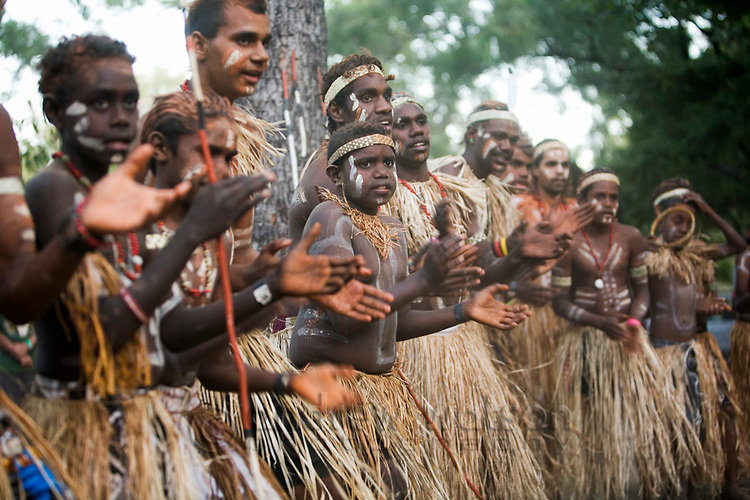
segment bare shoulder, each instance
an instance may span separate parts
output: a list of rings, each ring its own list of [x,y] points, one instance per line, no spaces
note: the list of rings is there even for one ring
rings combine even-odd
[[[44,245],[60,225],[64,217],[68,214],[75,204],[76,193],[82,193],[82,188],[74,178],[67,173],[53,167],[47,166],[27,183],[25,191],[26,200],[37,230],[38,243]]]

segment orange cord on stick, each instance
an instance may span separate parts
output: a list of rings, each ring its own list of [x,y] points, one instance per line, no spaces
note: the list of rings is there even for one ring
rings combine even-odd
[[[439,441],[448,454],[456,469],[460,473],[462,473],[460,466],[456,458],[443,438],[438,428],[431,419],[426,411],[420,403],[416,395],[413,391],[409,382],[403,371],[399,368],[397,369],[398,373],[419,410],[427,421]],[[483,498],[477,487],[472,482],[468,475],[464,474],[465,482],[479,500]]]

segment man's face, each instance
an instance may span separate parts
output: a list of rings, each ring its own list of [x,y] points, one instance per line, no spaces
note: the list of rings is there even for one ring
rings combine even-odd
[[[511,186],[514,192],[526,192],[529,185],[529,173],[531,169],[532,158],[523,151],[520,147],[515,147],[511,158],[507,168],[502,172],[498,174],[505,183]]]
[[[616,216],[619,206],[619,187],[616,183],[608,181],[599,181],[591,185],[586,193],[585,202],[592,202],[596,207],[596,212],[592,222],[598,225],[609,225],[615,222]]]
[[[390,100],[393,92],[384,77],[376,73],[370,73],[359,78],[350,84],[349,88],[341,92],[346,93],[345,103],[340,110],[344,124],[356,121],[371,121],[378,122],[385,126],[388,133],[390,133],[393,120],[393,112]]]
[[[559,195],[564,191],[570,175],[570,169],[569,154],[567,150],[562,148],[556,148],[545,151],[542,156],[538,166],[533,168],[532,173],[536,180],[538,188],[553,196]]]
[[[225,24],[221,25],[214,39],[206,40],[206,52],[200,60],[202,64],[201,72],[205,84],[220,95],[233,101],[254,93],[259,80],[267,69],[269,57],[266,49],[271,37],[268,17],[264,14],[258,14],[244,7],[228,2],[225,8]]]
[[[136,135],[138,115],[137,106],[139,93],[130,62],[121,58],[99,59],[88,65],[76,74],[74,84],[69,87],[74,89],[68,96],[68,100],[60,105],[57,126],[64,144],[75,149],[79,154],[94,164],[107,166],[111,163],[118,163],[124,160]]]
[[[469,144],[478,155],[480,164],[475,167],[475,174],[481,178],[485,178],[494,171],[502,171],[506,169],[513,153],[514,148],[520,137],[520,128],[516,122],[508,120],[492,119],[478,124],[467,136],[468,140],[474,142]]]
[[[378,144],[354,151],[339,163],[343,163],[343,167],[339,168],[339,182],[343,184],[344,192],[347,201],[354,207],[365,213],[373,215],[377,213],[378,207],[388,202],[394,193],[396,186],[396,163],[394,151],[390,146]]]
[[[398,107],[393,113],[394,122],[392,132],[392,137],[396,145],[397,157],[399,160],[404,159],[412,163],[418,163],[425,162],[429,156],[430,146],[430,130],[426,114],[419,106],[413,103],[407,103]]]
[[[667,244],[678,240],[686,236],[691,229],[692,221],[691,215],[695,212],[694,208],[686,204],[676,205],[683,210],[676,210],[668,215],[660,222],[659,227],[662,237]]]

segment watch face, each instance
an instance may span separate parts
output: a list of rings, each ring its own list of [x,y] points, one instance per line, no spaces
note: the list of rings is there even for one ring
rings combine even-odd
[[[253,290],[253,295],[255,299],[259,304],[264,305],[269,304],[272,300],[272,294],[268,286],[265,282],[260,286]]]

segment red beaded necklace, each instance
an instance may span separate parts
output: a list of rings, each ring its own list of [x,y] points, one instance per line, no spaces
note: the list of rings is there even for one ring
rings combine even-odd
[[[436,182],[439,188],[442,198],[446,198],[446,194],[445,190],[443,186],[434,174],[428,172],[429,176]],[[419,199],[419,196],[413,187],[406,181],[399,177],[398,179],[401,184],[405,187],[415,196]],[[434,226],[434,222],[432,216],[424,203],[420,200],[420,208],[428,218]]]
[[[204,274],[201,276],[198,288],[192,287],[184,270],[180,274],[180,285],[184,292],[189,295],[197,298],[204,295],[208,296],[212,291],[209,285],[209,280],[213,270],[213,263],[211,253],[209,247],[205,242],[201,244],[202,250],[202,260],[204,267]],[[164,221],[157,221],[157,226],[161,233],[167,237],[171,237],[173,232],[165,226]]]
[[[52,158],[56,159],[60,159],[73,176],[77,179],[76,180],[88,190],[90,189],[92,184],[91,181],[78,170],[67,155],[60,151],[58,151],[52,154]]]
[[[594,283],[595,288],[602,289],[604,285],[602,278],[605,265],[608,259],[613,246],[613,240],[614,224],[611,224],[610,229],[608,248],[601,262],[598,260],[591,241],[585,229],[581,229],[587,243],[599,272],[598,276]]]

